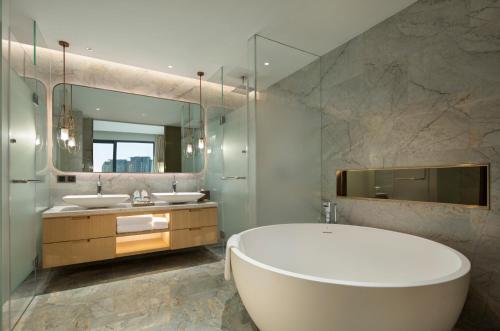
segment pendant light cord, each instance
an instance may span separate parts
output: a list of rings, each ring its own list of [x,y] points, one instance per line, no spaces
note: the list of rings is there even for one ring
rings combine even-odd
[[[67,113],[66,112],[66,59],[65,52],[66,46],[63,45],[63,105],[64,113]],[[67,114],[63,114],[65,115]]]
[[[202,77],[204,76],[204,72],[203,71],[199,71],[197,74],[199,77],[199,97],[200,117],[200,139],[204,139],[204,113],[202,103]]]

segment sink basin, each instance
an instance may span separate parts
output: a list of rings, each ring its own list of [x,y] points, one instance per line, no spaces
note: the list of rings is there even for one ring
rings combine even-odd
[[[195,202],[199,199],[204,195],[203,193],[195,192],[178,192],[174,193],[173,192],[169,193],[152,193],[152,196],[159,200],[164,201],[170,203],[180,203]]]
[[[103,195],[69,195],[62,197],[63,201],[69,204],[76,205],[87,208],[100,208],[109,207],[114,205],[128,200],[129,196],[125,194],[105,194]]]

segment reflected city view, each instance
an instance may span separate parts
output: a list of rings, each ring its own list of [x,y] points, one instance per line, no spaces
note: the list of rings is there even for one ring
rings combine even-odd
[[[108,160],[103,163],[101,170],[101,172],[127,172],[131,173],[144,172],[151,172],[152,168],[152,164],[153,160],[149,157],[135,156],[137,157],[131,157],[130,160],[124,159],[120,159],[116,160],[116,171],[113,171],[113,160]]]

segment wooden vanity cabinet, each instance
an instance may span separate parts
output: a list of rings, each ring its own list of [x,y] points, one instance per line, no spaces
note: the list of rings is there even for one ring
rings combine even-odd
[[[171,214],[171,243],[172,249],[178,249],[203,245],[213,244],[217,243],[217,208],[205,208],[203,209],[194,209],[175,211]]]
[[[186,248],[218,243],[217,220],[217,207],[212,207],[204,208],[191,208],[159,211],[155,210],[151,212],[145,211],[83,216],[44,218],[42,236],[43,268],[47,268],[94,261],[113,259],[120,256],[142,254],[155,251]],[[157,216],[162,215],[169,218],[169,229],[146,231],[138,233],[116,234],[117,225],[116,220],[117,216],[134,215],[153,214]]]
[[[44,268],[115,258],[116,217],[113,215],[93,215],[91,216],[64,217],[58,218],[47,218],[43,220],[42,244],[43,262]]]
[[[87,239],[54,243],[43,244],[43,266],[44,268],[68,265],[73,264],[110,259],[115,257],[115,237],[109,237],[107,238],[103,238]]]
[[[116,235],[116,215],[93,215],[91,216],[65,217],[57,218],[44,219],[43,224],[43,243],[50,243],[67,241],[85,239],[111,237]]]

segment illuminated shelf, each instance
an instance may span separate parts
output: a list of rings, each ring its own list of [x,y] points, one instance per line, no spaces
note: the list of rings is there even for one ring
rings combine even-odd
[[[142,234],[116,238],[116,256],[118,257],[153,252],[168,250],[170,249],[170,234],[167,230],[167,232],[159,232],[147,234]]]

